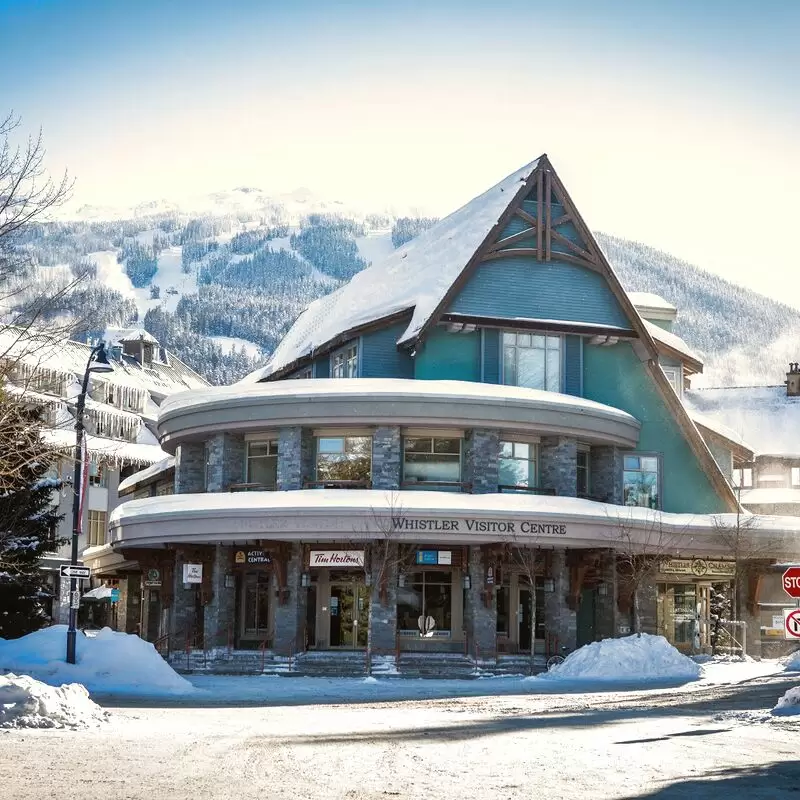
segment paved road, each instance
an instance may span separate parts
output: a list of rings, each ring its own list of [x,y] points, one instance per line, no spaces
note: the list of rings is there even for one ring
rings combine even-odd
[[[28,800],[43,798],[102,800],[197,798],[291,798],[361,800],[452,798],[663,798],[800,798],[799,722],[771,718],[763,712],[798,679],[771,676],[736,685],[647,692],[570,695],[510,694],[354,704],[202,707],[112,707],[109,725],[97,731],[16,731],[0,733],[0,784],[3,799]]]

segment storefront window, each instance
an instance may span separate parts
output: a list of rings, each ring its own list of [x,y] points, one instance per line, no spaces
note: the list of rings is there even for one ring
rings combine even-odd
[[[691,648],[694,642],[698,611],[697,606],[697,592],[695,584],[665,584],[660,587],[662,596],[659,631],[671,644],[683,648]]]
[[[277,472],[278,440],[273,440],[258,442],[248,442],[247,449],[246,482],[250,484],[256,484],[267,489],[274,489],[277,484]]]
[[[461,438],[421,437],[405,437],[404,442],[404,457],[403,472],[404,482],[415,483],[461,484]]]
[[[439,570],[425,570],[408,575],[404,587],[398,587],[397,611],[398,615],[398,630],[406,635],[415,633],[423,638],[434,638],[438,636],[450,636],[452,615],[452,575],[449,571]]]
[[[505,331],[503,335],[503,384],[557,392],[561,391],[561,337],[538,334],[520,333]]]
[[[499,484],[501,491],[510,491],[523,488],[534,488],[538,486],[538,445],[524,442],[518,442],[502,441],[500,445],[499,472]]]
[[[337,437],[318,437],[317,442],[317,456],[316,473],[317,481],[348,481],[369,482],[371,478],[371,461],[372,439],[368,436],[341,436]]]
[[[659,460],[657,456],[626,455],[624,458],[623,489],[624,505],[645,507],[656,509],[660,507],[659,486]]]

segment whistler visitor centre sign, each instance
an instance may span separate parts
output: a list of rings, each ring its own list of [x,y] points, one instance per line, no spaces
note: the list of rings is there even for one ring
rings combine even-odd
[[[473,533],[529,534],[546,535],[567,535],[567,525],[562,523],[536,522],[526,520],[518,521],[464,519],[412,519],[401,517],[392,519],[393,528],[398,531]]]

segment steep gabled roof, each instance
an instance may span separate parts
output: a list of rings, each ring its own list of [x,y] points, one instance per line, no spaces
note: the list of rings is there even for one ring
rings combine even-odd
[[[537,159],[513,173],[391,254],[383,261],[371,266],[354,276],[350,282],[336,291],[311,303],[298,319],[276,349],[268,365],[247,377],[247,382],[259,381],[321,348],[344,333],[404,311],[413,312],[409,324],[400,341],[410,340],[418,334],[452,285],[485,241],[490,238],[500,219],[525,188],[541,159]]]

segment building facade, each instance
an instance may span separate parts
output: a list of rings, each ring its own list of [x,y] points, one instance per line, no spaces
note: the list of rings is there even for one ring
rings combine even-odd
[[[711,425],[704,435],[681,401],[685,381],[703,364],[670,329],[672,311],[626,294],[545,155],[510,176],[301,314],[266,366],[238,385],[185,393],[162,403],[156,425],[161,447],[175,458],[125,482],[126,501],[113,512],[107,544],[85,555],[98,576],[116,576],[142,594],[141,630],[175,650],[204,653],[203,664],[251,650],[308,664],[314,650],[399,660],[444,652],[491,664],[518,653],[546,654],[640,629],[663,634],[686,651],[708,647],[712,584],[730,582],[732,566],[717,536],[718,526],[736,517],[740,505],[726,475],[752,452]],[[788,552],[798,523],[760,519],[756,535],[777,537]],[[174,495],[162,496],[173,475]]]

